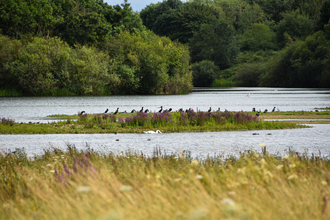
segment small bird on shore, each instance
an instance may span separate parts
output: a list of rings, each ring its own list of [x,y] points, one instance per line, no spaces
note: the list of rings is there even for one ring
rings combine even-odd
[[[269,111],[266,109],[265,108],[264,113],[267,113]]]
[[[159,107],[162,108],[157,112],[160,113],[163,111],[163,106]]]
[[[113,113],[116,114],[117,114],[119,109],[118,107],[117,110]]]
[[[143,106],[139,112],[143,112],[144,107]]]
[[[211,106],[208,111],[210,113],[212,109],[211,110]]]
[[[108,111],[108,107],[105,112],[103,113],[107,113]]]
[[[81,115],[85,113],[85,111],[81,111],[83,112],[78,112],[78,115]]]
[[[252,110],[252,112],[255,112],[256,111],[254,107]]]
[[[179,112],[184,112],[183,108],[181,108],[180,107]]]
[[[133,113],[137,111],[134,109],[130,112]]]
[[[167,111],[171,112],[172,110],[172,108],[168,108],[170,109]]]
[[[272,110],[272,112],[275,112],[276,107],[275,106]]]
[[[149,111],[149,109],[147,109],[143,112],[148,113]]]
[[[217,111],[218,112],[220,112],[220,106]]]
[[[257,112],[256,115],[258,118],[260,114],[260,112]]]

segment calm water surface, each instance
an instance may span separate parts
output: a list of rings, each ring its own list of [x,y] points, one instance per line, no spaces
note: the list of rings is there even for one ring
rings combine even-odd
[[[196,88],[192,93],[185,95],[164,95],[142,96],[90,96],[80,97],[82,96],[68,97],[0,97],[0,117],[4,117],[13,119],[17,122],[47,122],[51,119],[46,116],[57,114],[67,114],[72,115],[84,110],[88,113],[102,113],[108,108],[110,112],[114,112],[118,106],[120,111],[130,111],[134,109],[138,110],[142,108],[151,110],[151,112],[159,110],[160,105],[167,109],[171,108],[174,110],[192,108],[195,110],[207,111],[210,107],[215,110],[220,107],[222,111],[226,109],[230,111],[250,111],[254,108],[262,110],[266,109],[270,110],[275,106],[281,111],[298,111],[300,110],[309,111],[315,108],[324,108],[330,106],[330,89],[297,89],[275,88],[206,88]]]
[[[326,156],[330,154],[330,124],[316,124],[311,128],[287,130],[245,131],[191,133],[147,134],[70,134],[50,135],[0,135],[0,151],[13,151],[17,148],[24,148],[29,156],[43,153],[43,150],[52,146],[66,150],[66,143],[74,144],[79,149],[85,149],[89,146],[99,152],[111,152],[118,153],[129,150],[137,152],[141,151],[146,154],[151,154],[156,147],[168,153],[178,153],[184,150],[192,152],[193,157],[203,158],[216,155],[237,155],[242,151],[251,149],[261,151],[259,144],[266,143],[268,153],[286,155],[289,148],[298,152]],[[143,107],[152,111],[158,111],[160,105],[175,110],[190,108],[206,111],[211,107],[215,110],[220,107],[222,111],[226,109],[230,111],[249,111],[253,108],[262,110],[266,109],[270,110],[275,106],[281,111],[309,111],[315,108],[324,108],[330,106],[330,89],[296,89],[274,88],[214,88],[210,89],[196,88],[193,93],[185,95],[123,96],[107,96],[69,97],[0,97],[0,117],[12,118],[17,122],[39,122],[46,123],[52,120],[46,116],[56,114],[67,114],[71,115],[83,110],[89,113],[102,113],[108,108],[112,113],[118,106],[120,111],[129,111]]]

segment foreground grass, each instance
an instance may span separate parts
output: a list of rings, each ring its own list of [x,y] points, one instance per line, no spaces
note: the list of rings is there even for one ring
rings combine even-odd
[[[141,133],[150,130],[160,130],[165,133],[174,132],[195,132],[218,131],[250,130],[273,129],[286,129],[306,127],[292,122],[275,122],[263,121],[254,115],[242,112],[232,113],[227,111],[214,113],[200,112],[196,113],[192,111],[188,113],[182,113],[178,112],[172,113],[167,112],[163,113],[155,113],[147,114],[143,113],[133,114],[121,114],[117,115],[111,114],[94,114],[90,115],[86,114],[68,117],[69,116],[61,116],[67,120],[54,123],[44,124],[18,124],[9,119],[2,119],[2,123],[0,123],[0,134],[49,134],[70,133],[74,134],[89,133]]]
[[[47,151],[41,156],[36,156],[33,160],[29,160],[22,151],[18,151],[14,154],[0,154],[0,171],[1,175],[0,200],[0,219],[298,219],[330,219],[330,213],[329,201],[330,195],[330,163],[329,159],[314,157],[310,158],[290,152],[288,156],[280,157],[272,155],[249,152],[241,154],[239,158],[209,158],[202,161],[191,159],[189,155],[176,155],[164,156],[157,151],[152,158],[132,153],[126,153],[122,155],[105,154],[99,155],[90,150],[83,152],[79,152],[73,147],[69,147],[68,151],[64,152],[59,150]]]

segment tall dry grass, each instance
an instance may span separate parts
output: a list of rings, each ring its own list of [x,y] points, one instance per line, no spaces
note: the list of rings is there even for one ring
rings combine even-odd
[[[202,160],[193,160],[189,154],[169,155],[161,155],[158,150],[153,157],[146,157],[141,154],[127,152],[122,155],[106,154],[97,154],[90,150],[81,153],[72,146],[65,152],[55,149],[51,151],[45,151],[44,155],[29,160],[23,152],[19,150],[14,153],[0,155],[1,172],[0,203],[0,219],[300,219],[330,219],[330,209],[329,205],[330,191],[330,164],[328,159],[316,157],[308,158],[303,155],[298,155],[292,152],[288,155],[283,157],[261,153],[249,152],[243,153],[237,158],[209,158]]]

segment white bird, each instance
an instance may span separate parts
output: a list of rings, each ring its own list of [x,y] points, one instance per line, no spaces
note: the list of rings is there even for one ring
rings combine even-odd
[[[155,130],[157,131],[142,131],[146,134],[150,134],[163,133],[159,130]]]
[[[249,93],[245,96],[250,97],[250,93]]]

